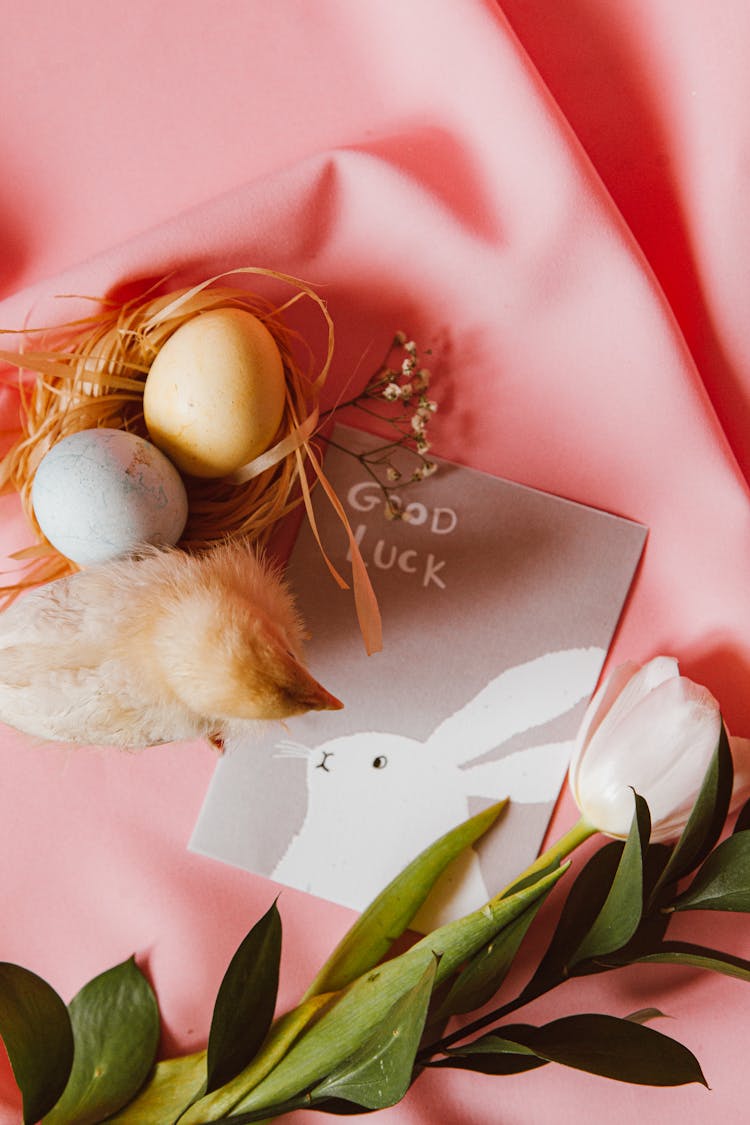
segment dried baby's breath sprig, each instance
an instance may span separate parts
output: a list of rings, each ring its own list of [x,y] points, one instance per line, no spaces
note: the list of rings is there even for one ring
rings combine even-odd
[[[372,420],[388,424],[394,437],[368,452],[354,452],[332,441],[332,445],[354,456],[382,491],[385,517],[391,520],[408,520],[408,513],[401,505],[394,489],[425,480],[437,470],[437,464],[426,456],[430,450],[428,426],[439,405],[427,395],[431,377],[429,369],[421,365],[418,345],[402,332],[397,332],[383,361],[358,395],[338,405],[337,409],[355,408]]]

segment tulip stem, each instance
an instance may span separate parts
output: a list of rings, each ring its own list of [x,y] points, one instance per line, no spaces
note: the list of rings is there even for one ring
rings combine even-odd
[[[544,852],[518,877],[509,886],[503,893],[504,897],[518,889],[519,884],[529,882],[537,875],[542,872],[555,867],[587,839],[599,830],[583,817],[575,824]]]

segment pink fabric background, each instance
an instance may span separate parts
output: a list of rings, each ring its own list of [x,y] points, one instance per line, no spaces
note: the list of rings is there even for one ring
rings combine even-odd
[[[750,355],[748,303],[750,136],[750,10],[744,0],[566,0],[379,1],[218,0],[214,3],[37,3],[5,6],[0,103],[0,327],[69,318],[72,305],[51,299],[59,293],[100,294],[135,279],[174,272],[176,286],[236,265],[261,265],[303,276],[324,292],[337,326],[333,389],[402,327],[436,352],[436,451],[442,455],[644,521],[652,529],[641,572],[616,640],[612,661],[670,653],[719,696],[732,732],[749,735],[750,596],[747,582]],[[165,1026],[164,1053],[186,1052],[204,1045],[213,999],[232,950],[277,892],[275,886],[187,853],[185,846],[215,761],[206,745],[173,746],[130,755],[39,747],[4,728],[0,733],[1,956],[40,972],[67,998],[95,974],[135,952],[157,988]],[[654,1003],[675,1018],[664,1029],[697,1052],[711,1087],[656,1091],[608,1083],[554,1067],[505,1080],[441,1073],[424,1076],[403,1103],[378,1119],[403,1125],[537,1125],[592,1120],[742,1121],[750,1092],[744,1045],[748,1025],[746,985],[683,970],[643,969],[567,986],[529,1011],[533,1019],[596,1009],[620,1014]],[[283,1002],[291,1004],[350,921],[350,913],[285,890]],[[750,957],[747,920],[693,916],[691,933]],[[27,540],[14,498],[0,500],[2,553]],[[0,1061],[0,1123],[19,1120],[8,1068]],[[15,397],[0,389],[0,430],[16,425]],[[573,821],[574,809],[565,795],[552,826],[556,835]]]

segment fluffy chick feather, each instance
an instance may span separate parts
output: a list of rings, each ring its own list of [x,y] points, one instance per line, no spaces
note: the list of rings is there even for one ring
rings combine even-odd
[[[146,549],[142,554],[87,569],[32,591],[0,614],[0,721],[44,740],[136,748],[165,742],[217,735],[235,721],[281,719],[310,710],[337,709],[343,705],[318,684],[301,663],[302,627],[294,603],[277,570],[242,543],[227,543],[194,557],[177,550]]]

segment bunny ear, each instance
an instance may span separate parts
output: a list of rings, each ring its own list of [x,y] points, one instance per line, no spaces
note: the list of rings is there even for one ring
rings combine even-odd
[[[428,740],[429,749],[457,765],[464,765],[502,744],[510,738],[561,716],[594,691],[604,660],[605,650],[592,646],[548,653],[522,664],[510,668],[496,677],[468,703],[441,723]]]
[[[495,799],[509,798],[513,803],[548,803],[557,799],[562,785],[575,741],[568,740],[530,747],[470,768],[467,772],[467,792],[474,796]]]

